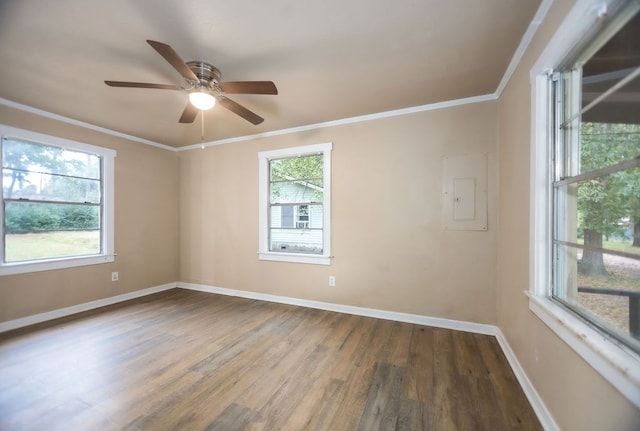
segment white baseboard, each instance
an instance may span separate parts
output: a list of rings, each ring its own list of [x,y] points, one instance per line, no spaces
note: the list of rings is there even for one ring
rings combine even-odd
[[[189,283],[179,282],[177,287],[211,293],[266,301],[336,312],[403,322],[435,327],[489,335],[495,335],[496,326],[418,315],[352,306],[286,297],[232,289]]]
[[[558,431],[559,428],[518,361],[502,332],[497,326],[404,313],[315,301],[211,286],[198,284],[179,282],[175,282],[107,298],[0,323],[0,333],[113,304],[149,295],[174,288],[179,288],[210,293],[285,304],[395,321],[495,336],[529,402],[545,430],[552,431]]]
[[[0,333],[55,319],[71,315],[109,305],[145,296],[167,290],[178,287],[176,282],[153,287],[111,297],[46,312],[0,323]]]
[[[518,360],[499,327],[495,327],[495,336],[519,383],[544,429],[548,431],[559,431],[560,429],[524,371]]]

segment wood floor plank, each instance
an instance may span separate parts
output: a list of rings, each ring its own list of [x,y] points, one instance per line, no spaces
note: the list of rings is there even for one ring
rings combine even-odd
[[[407,347],[407,378],[405,382],[403,394],[406,398],[419,401],[424,404],[430,404],[433,402],[434,356],[434,332],[433,328],[423,327],[414,327],[411,332],[410,341]]]
[[[244,405],[255,410],[261,410],[289,379],[294,370],[298,369],[299,364],[316,365],[308,358],[317,348],[322,338],[321,334],[316,338],[309,335],[314,331],[318,331],[318,323],[333,317],[328,313],[318,313],[311,310],[299,313],[310,317],[308,321],[302,321],[302,325],[282,338],[283,348],[279,355],[271,360],[268,368],[264,370],[258,381],[245,393],[241,395],[240,402]]]
[[[473,430],[474,423],[467,410],[466,400],[467,400],[466,386],[459,376],[455,363],[455,357],[454,334],[450,331],[438,329],[433,329],[434,340],[433,345],[433,397],[429,405],[429,418],[430,428],[438,430],[442,429]]]
[[[465,389],[466,397],[464,403],[470,407],[463,413],[471,418],[477,430],[484,423],[491,423],[499,429],[509,429],[499,410],[495,408],[496,404],[496,397],[490,380],[488,371],[484,363],[478,359],[478,346],[474,334],[462,333],[454,339],[455,364],[461,383]],[[486,337],[479,340],[482,344]]]
[[[400,401],[400,397],[403,385],[405,371],[403,368],[385,363],[379,363],[374,375],[367,401],[358,426],[358,431],[395,430],[398,420]]]
[[[152,414],[138,420],[144,424],[143,429],[202,429],[202,425],[214,421],[211,416],[219,414],[233,401],[228,395],[242,375],[244,370],[259,359],[275,341],[274,337],[268,336],[256,341],[254,345],[241,356],[225,365],[224,369],[219,368],[211,369],[205,372],[191,368],[189,369],[200,377],[191,384],[182,388],[177,395],[172,394],[160,408],[155,410]],[[243,384],[248,385],[250,381]]]
[[[157,408],[152,405],[157,403],[184,386],[195,383],[202,376],[190,370],[193,362],[208,354],[207,346],[193,339],[180,339],[166,347],[155,349],[148,354],[154,358],[138,364],[124,375],[124,379],[116,379],[115,384],[106,386],[108,390],[106,394],[101,391],[97,393],[101,400],[101,405],[120,416],[126,416],[126,412],[133,407],[140,411],[152,411]],[[148,385],[149,381],[155,382],[152,386]],[[171,366],[164,365],[169,362]]]
[[[362,418],[362,413],[366,405],[371,383],[381,354],[385,346],[376,336],[381,327],[392,324],[392,322],[367,318],[360,318],[360,324],[358,324],[357,331],[351,331],[342,348],[340,353],[348,356],[339,361],[333,370],[331,375],[345,380],[345,384],[342,402],[336,412],[329,429],[356,429]]]
[[[534,412],[531,408],[521,408],[522,405],[529,405],[522,388],[518,384],[515,375],[509,366],[506,358],[500,349],[497,340],[490,338],[485,338],[482,343],[478,343],[479,347],[479,353],[483,361],[487,368],[493,389],[496,395],[495,402],[495,407],[499,408],[505,419],[510,429],[527,430],[537,429],[538,422]]]
[[[428,406],[416,400],[413,400],[404,398],[400,400],[398,419],[396,426],[396,431],[434,430],[436,430],[430,424],[430,422]]]
[[[384,356],[383,361],[388,364],[403,367],[407,366],[408,357],[407,353],[410,347],[412,331],[413,332],[414,325],[402,322],[393,322],[390,328],[391,332],[390,338],[386,344],[384,350]]]
[[[224,410],[222,414],[215,419],[210,425],[205,428],[205,431],[226,431],[234,429],[245,429],[249,427],[253,421],[257,413],[245,407],[236,404],[232,404]]]
[[[296,429],[309,431],[316,430],[325,430],[330,429],[328,425],[329,421],[334,417],[341,400],[340,395],[343,391],[344,385],[344,381],[331,378],[325,378],[317,381],[313,390],[309,391],[306,397],[301,401],[287,421],[286,427],[289,429]]]
[[[494,337],[292,306],[176,289],[0,335],[0,430],[127,430],[131,431],[198,430],[386,430],[538,430],[542,429]]]

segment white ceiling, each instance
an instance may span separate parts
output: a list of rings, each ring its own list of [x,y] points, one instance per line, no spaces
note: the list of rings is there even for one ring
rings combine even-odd
[[[232,95],[228,96],[266,119],[257,127],[220,106],[205,113],[205,138],[207,142],[440,102],[494,93],[538,7],[541,0],[179,0],[0,0],[0,96],[5,104],[13,102],[158,143],[177,147],[201,142],[201,116],[192,124],[177,123],[187,101],[187,94],[179,91],[107,87],[103,80],[133,81],[182,85],[184,79],[144,41],[150,39],[170,44],[185,61],[203,60],[221,69],[223,81],[273,80],[278,88],[279,95]]]

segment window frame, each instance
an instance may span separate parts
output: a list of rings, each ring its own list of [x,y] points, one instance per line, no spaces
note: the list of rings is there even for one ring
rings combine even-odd
[[[582,42],[591,38],[595,31],[599,31],[606,16],[621,5],[615,0],[578,0],[558,29],[530,71],[531,93],[531,149],[530,194],[530,268],[528,297],[530,310],[594,369],[636,406],[640,409],[640,355],[608,336],[570,311],[552,298],[552,276],[553,180],[552,175],[554,127],[555,120],[551,106],[554,99],[552,82],[554,69],[575,52],[583,49]]]
[[[76,267],[81,266],[107,263],[115,261],[114,240],[114,171],[116,150],[91,145],[79,142],[0,124],[0,137],[23,141],[32,142],[36,144],[92,154],[101,158],[101,180],[102,194],[100,207],[101,217],[101,251],[97,254],[74,256],[67,256],[11,262],[4,262],[4,244],[0,249],[0,276]],[[4,192],[0,209],[0,235],[3,242],[5,237],[4,214]],[[2,165],[2,154],[0,150],[0,170]]]
[[[259,168],[259,249],[258,254],[259,260],[327,265],[331,264],[331,162],[332,142],[258,152]],[[269,250],[269,198],[270,171],[269,164],[270,160],[306,156],[316,154],[323,154],[323,227],[322,231],[323,241],[323,254],[299,253],[289,253]],[[294,208],[294,227],[296,224],[296,212]]]

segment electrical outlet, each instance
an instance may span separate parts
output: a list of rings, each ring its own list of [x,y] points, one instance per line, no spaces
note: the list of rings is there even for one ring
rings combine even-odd
[[[336,281],[335,276],[329,276],[329,286],[334,287],[336,285]]]
[[[114,282],[119,280],[119,273],[117,272],[112,272],[111,276],[111,280]]]

